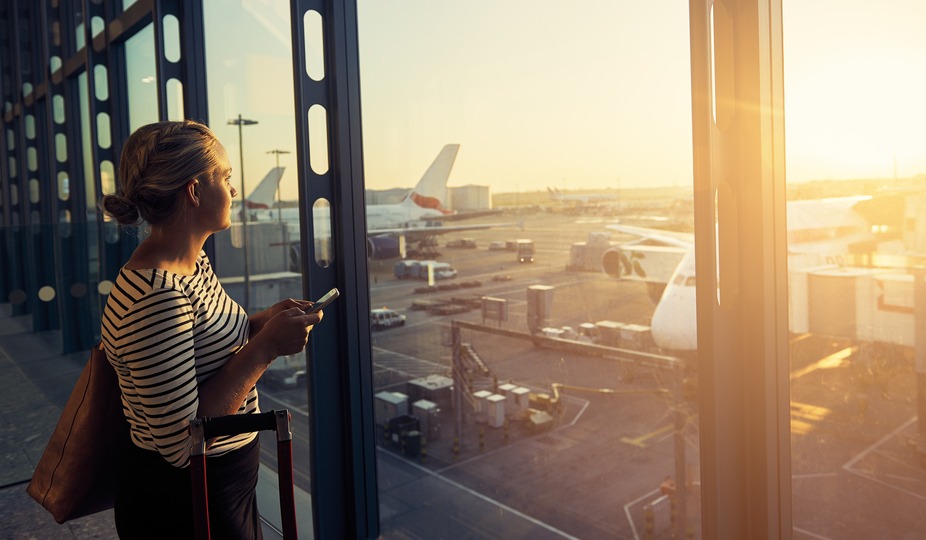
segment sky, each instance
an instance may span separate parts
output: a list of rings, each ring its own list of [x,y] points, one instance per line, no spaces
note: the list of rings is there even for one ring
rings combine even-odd
[[[583,1],[581,10],[530,1],[435,2],[428,0],[363,0],[359,3],[365,155],[369,184],[387,186],[391,180],[415,175],[425,160],[419,153],[447,142],[462,143],[450,184],[490,184],[494,191],[543,189],[547,185],[569,188],[602,188],[691,184],[690,85],[687,1]],[[926,58],[926,3],[918,0],[783,0],[787,172],[789,181],[906,176],[926,174]]]
[[[368,189],[411,188],[445,143],[461,144],[449,185],[488,184],[493,193],[537,190],[691,186],[692,176],[688,3],[681,0],[584,0],[566,9],[562,2],[527,0],[357,0],[365,177]],[[926,3],[919,0],[783,0],[787,173],[789,181],[907,177],[926,173],[926,99]],[[239,143],[237,129],[226,122],[238,114],[260,121],[241,130],[249,189],[275,164],[274,148],[293,152],[280,156],[280,164],[289,168],[282,181],[283,199],[295,198],[295,161],[288,3],[281,0],[213,0],[205,4],[211,124],[225,144],[236,169]]]

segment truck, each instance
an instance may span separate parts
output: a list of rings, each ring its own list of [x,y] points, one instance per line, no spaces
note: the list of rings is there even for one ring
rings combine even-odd
[[[521,263],[528,262],[533,263],[535,250],[533,241],[529,239],[518,239],[516,242],[516,250],[518,261]]]

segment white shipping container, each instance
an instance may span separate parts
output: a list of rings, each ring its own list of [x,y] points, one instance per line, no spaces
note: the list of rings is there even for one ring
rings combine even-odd
[[[389,420],[395,417],[408,414],[408,399],[406,395],[398,392],[392,392],[385,391],[375,394],[374,415],[376,424],[384,427],[388,425]]]
[[[517,414],[525,412],[529,407],[529,389],[524,387],[517,387],[512,392],[514,398],[513,403],[510,402],[513,410],[511,414]]]
[[[488,398],[494,394],[487,390],[481,390],[473,393],[474,403],[474,410],[477,423],[484,423],[487,421],[488,405]]]
[[[487,421],[489,426],[498,428],[504,426],[506,408],[505,404],[507,400],[505,396],[493,394],[487,398],[487,404],[488,408],[487,413]]]

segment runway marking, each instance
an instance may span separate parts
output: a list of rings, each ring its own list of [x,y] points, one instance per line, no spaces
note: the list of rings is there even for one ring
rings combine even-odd
[[[797,527],[793,527],[793,531],[821,540],[831,540],[830,538],[825,536],[819,535],[803,529]]]
[[[634,438],[626,437],[620,438],[621,442],[641,448],[645,448],[649,446],[649,440],[666,434],[674,429],[674,424],[668,424],[668,425],[653,431]]]
[[[556,528],[520,511],[457,482],[449,479],[422,466],[406,460],[400,460],[399,457],[381,448],[377,447],[378,452],[414,468],[427,475],[437,479],[467,493],[493,505],[500,509],[520,517],[552,533],[568,539],[579,540],[578,538]]]
[[[297,403],[290,403],[282,400],[271,394],[265,393],[260,393],[259,398],[260,402],[264,402],[266,400],[273,401],[285,408],[290,409],[294,409],[308,417],[308,406]]]
[[[633,519],[630,512],[630,508],[643,500],[651,497],[661,492],[658,488],[657,488],[624,505],[624,511],[633,534],[635,540],[641,540],[635,526]]]
[[[792,479],[802,479],[825,478],[836,477],[839,475],[834,472],[832,473],[812,473],[797,475],[792,475]]]
[[[437,368],[443,371],[449,370],[450,366],[438,363],[432,361],[417,357],[374,346],[372,350],[398,358],[432,366],[433,368]],[[374,360],[373,364],[378,364],[387,368],[394,369],[398,371],[403,371],[388,365],[389,359],[379,358]]]
[[[926,496],[900,487],[880,479],[870,474],[854,469],[857,463],[886,442],[917,421],[917,416],[913,416],[912,418],[868,447],[848,462],[842,466],[845,471],[903,493],[922,500],[926,500]]]

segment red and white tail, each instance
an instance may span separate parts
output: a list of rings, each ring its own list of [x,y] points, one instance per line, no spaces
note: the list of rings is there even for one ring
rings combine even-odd
[[[447,190],[446,186],[459,148],[459,144],[449,144],[444,146],[439,154],[428,168],[413,190],[409,192],[403,200],[404,203],[410,203],[425,209],[437,210],[444,214],[454,213],[443,206],[447,198]]]

